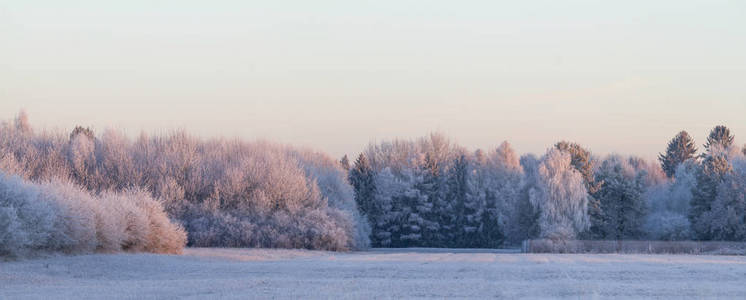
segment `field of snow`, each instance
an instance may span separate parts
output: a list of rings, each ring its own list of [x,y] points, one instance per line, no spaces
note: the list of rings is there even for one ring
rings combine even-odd
[[[365,252],[342,253],[295,250],[192,248],[181,255],[127,254],[70,256],[0,263],[0,299],[122,299],[284,298],[288,299],[329,298],[510,298],[587,298],[659,298],[704,297],[739,298],[746,294],[746,256],[634,255],[525,254],[497,250],[377,249]]]

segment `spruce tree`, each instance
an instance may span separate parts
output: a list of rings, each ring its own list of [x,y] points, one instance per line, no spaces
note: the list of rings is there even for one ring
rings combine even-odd
[[[698,168],[696,175],[696,184],[692,192],[692,198],[690,206],[689,217],[694,232],[697,238],[701,240],[708,240],[712,238],[711,233],[709,229],[711,220],[708,216],[712,208],[712,204],[717,197],[718,187],[732,170],[732,167],[724,154],[707,155],[702,163]]]
[[[447,240],[447,236],[441,227],[441,221],[452,223],[447,214],[452,211],[451,203],[448,202],[445,196],[442,167],[439,163],[430,153],[426,153],[424,161],[418,170],[419,180],[415,186],[420,193],[413,211],[418,214],[423,236],[424,246],[443,247]]]
[[[595,238],[610,239],[632,239],[642,237],[641,229],[646,211],[646,204],[643,197],[645,172],[635,174],[634,170],[618,157],[613,157],[604,161],[596,177],[603,184],[595,196],[599,201],[604,220],[603,224],[592,224],[598,226]]]
[[[376,173],[375,180],[376,193],[373,199],[373,204],[369,210],[373,210],[368,214],[372,229],[371,242],[374,247],[395,247],[399,245],[400,238],[402,217],[402,208],[400,196],[404,194],[405,189],[409,188],[405,183],[392,173],[390,168],[385,168],[380,172]]]
[[[370,222],[373,223],[376,217],[375,214],[375,197],[376,193],[375,178],[375,173],[368,161],[365,155],[361,153],[355,162],[354,167],[349,172],[349,183],[353,186],[355,193],[355,199],[361,212],[368,217]]]
[[[472,197],[469,188],[469,165],[466,156],[462,154],[455,161],[448,175],[447,190],[447,201],[452,204],[453,209],[449,212],[443,211],[441,217],[441,226],[443,227],[445,236],[449,237],[452,247],[476,247],[475,243],[479,238],[478,234],[481,226],[482,208],[478,197]]]
[[[433,207],[428,194],[433,187],[431,179],[427,177],[428,172],[422,169],[417,169],[412,171],[406,170],[405,180],[407,183],[408,188],[398,197],[397,201],[400,206],[401,216],[401,225],[400,242],[399,247],[425,247],[432,246],[433,236],[437,228],[433,228],[432,215]]]
[[[475,247],[496,248],[500,246],[505,239],[504,228],[500,222],[500,208],[497,207],[497,202],[494,196],[489,196],[482,202],[477,203],[485,207],[481,211],[481,219],[480,217],[481,228],[479,232],[478,240],[474,242]]]
[[[697,151],[694,141],[686,131],[681,131],[669,142],[665,154],[661,153],[658,158],[661,164],[663,170],[669,178],[672,178],[675,174],[677,168],[680,164],[689,159],[694,158]]]
[[[349,172],[350,168],[350,163],[347,155],[344,155],[340,161],[340,164],[345,171]]]
[[[746,217],[743,216],[746,211],[746,160],[741,158],[733,162],[733,172],[729,173],[724,180],[718,187],[718,194],[712,205],[712,209],[707,218],[711,233],[713,239],[735,241],[742,241],[746,240]]]
[[[733,144],[734,140],[734,136],[731,134],[729,129],[725,126],[719,125],[712,129],[707,139],[707,143],[704,146],[708,153],[711,151],[711,147],[715,145],[719,146],[720,149],[726,149],[730,148]]]

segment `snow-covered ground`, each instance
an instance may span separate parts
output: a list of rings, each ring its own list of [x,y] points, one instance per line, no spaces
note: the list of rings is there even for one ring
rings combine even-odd
[[[0,263],[0,299],[105,299],[124,298],[128,299],[279,298],[295,299],[324,298],[484,298],[501,297],[511,299],[517,297],[540,298],[671,298],[694,297],[742,298],[746,293],[746,256],[640,255],[519,254],[509,251],[412,249],[376,250],[365,252],[341,253],[294,250],[192,248],[180,256],[144,254],[94,255],[63,257]]]

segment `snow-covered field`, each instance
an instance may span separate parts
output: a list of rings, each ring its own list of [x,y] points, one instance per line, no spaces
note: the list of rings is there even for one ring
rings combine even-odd
[[[0,263],[0,299],[104,299],[123,298],[127,299],[280,298],[297,299],[320,298],[513,298],[517,297],[540,298],[662,298],[701,297],[740,298],[746,295],[746,256],[630,255],[521,254],[508,251],[466,250],[404,249],[346,253],[292,250],[191,248],[180,256],[144,254],[94,255],[63,257]]]

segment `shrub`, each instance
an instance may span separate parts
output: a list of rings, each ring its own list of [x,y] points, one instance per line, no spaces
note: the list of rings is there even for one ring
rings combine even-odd
[[[60,180],[38,184],[25,181],[19,177],[0,174],[0,257],[25,257],[51,253],[78,254],[100,252],[137,251],[180,254],[186,242],[186,234],[182,228],[169,220],[160,204],[144,192],[135,190],[121,193],[109,193],[99,197],[93,196],[68,182]]]

